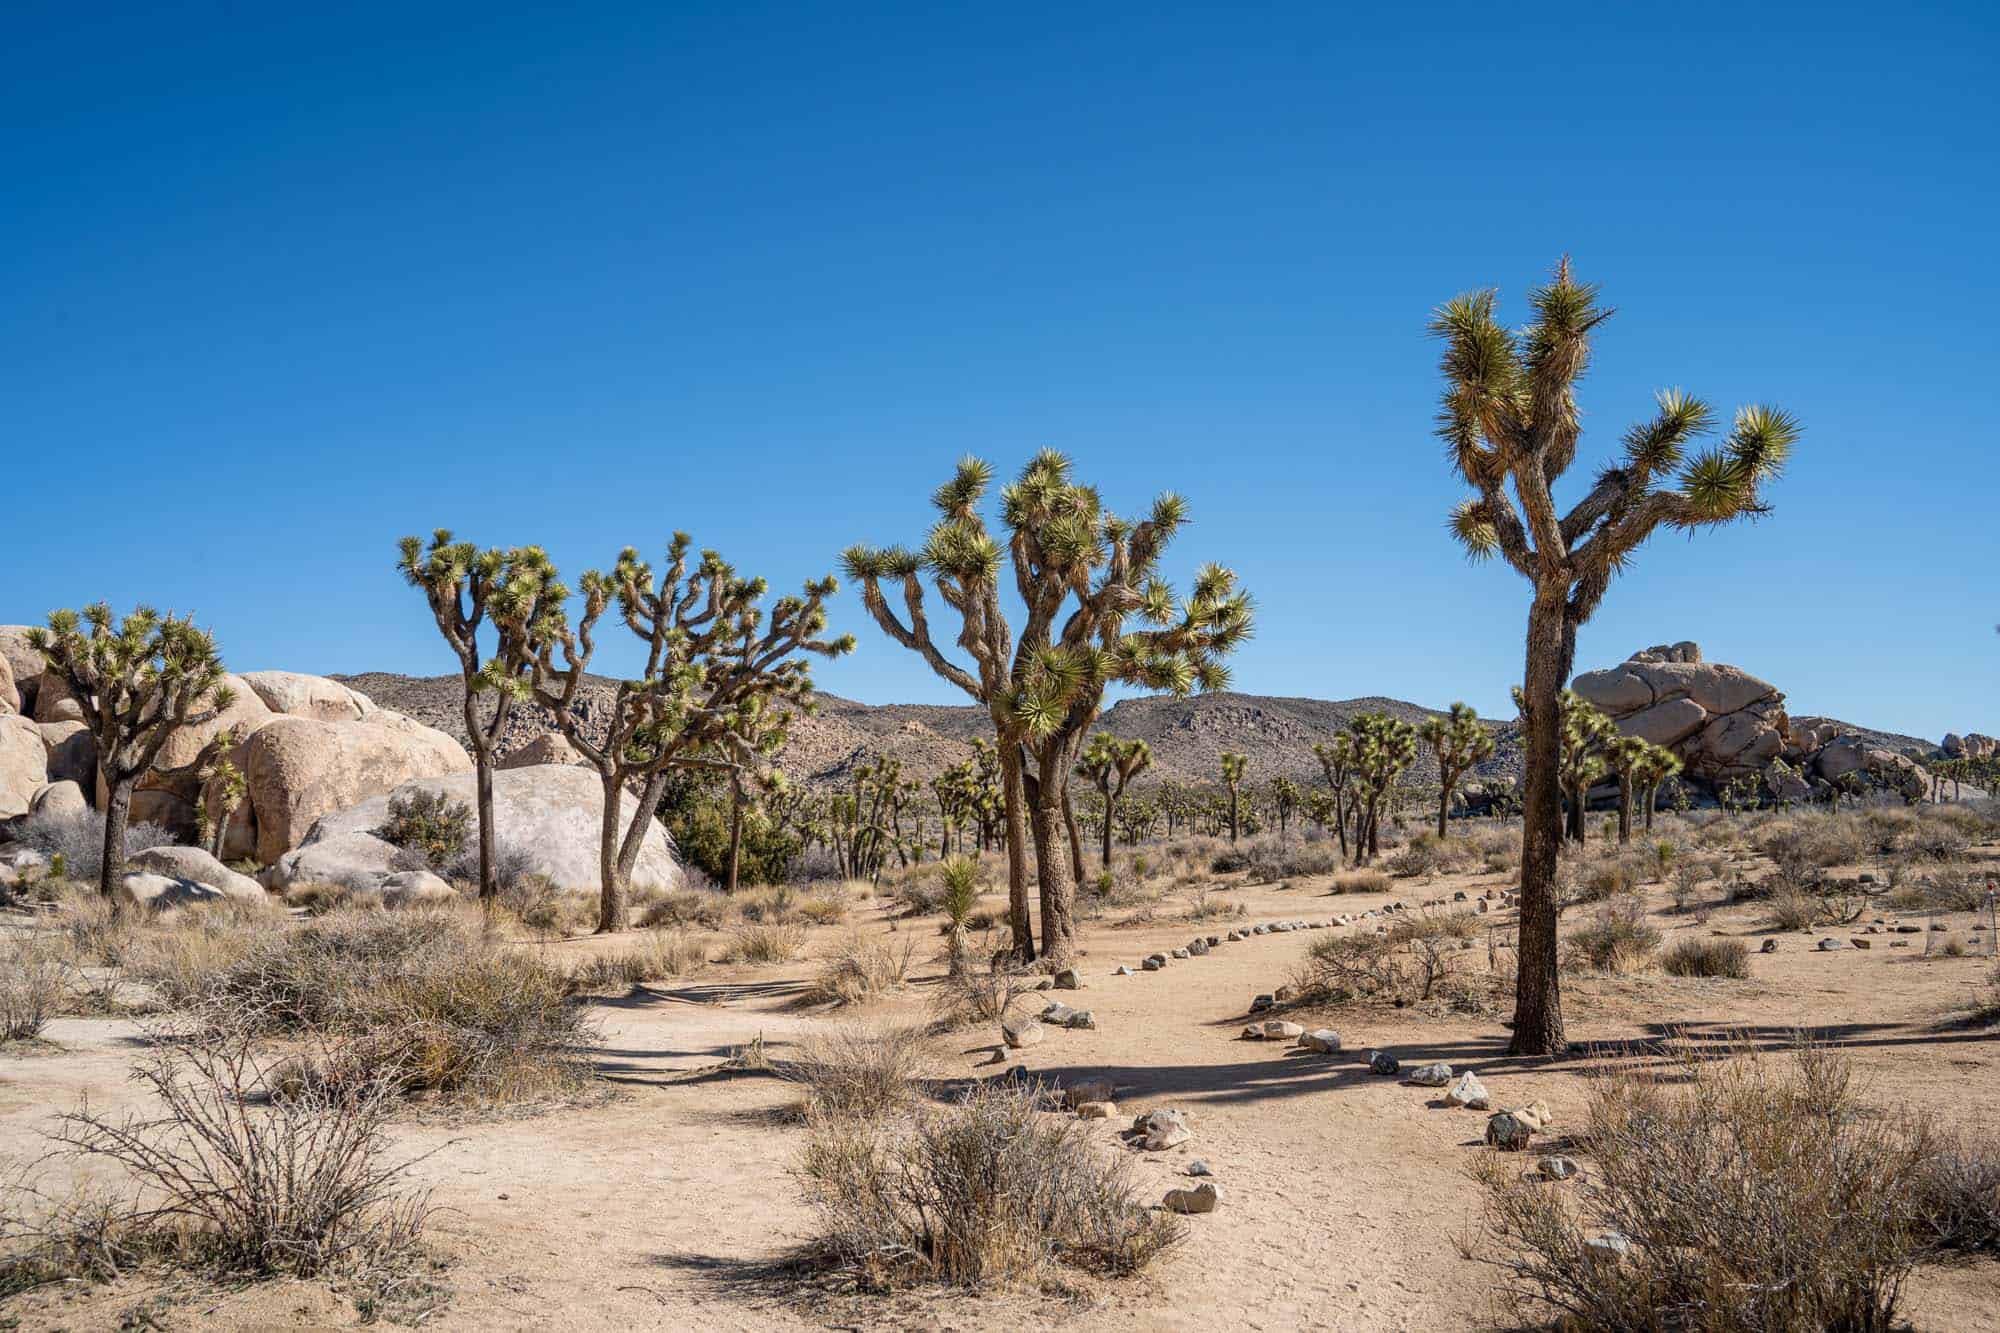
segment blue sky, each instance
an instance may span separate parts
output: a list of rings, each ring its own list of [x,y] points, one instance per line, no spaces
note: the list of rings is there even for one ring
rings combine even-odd
[[[540,541],[571,572],[684,530],[783,587],[830,569],[847,543],[919,538],[929,491],[968,450],[1010,472],[1042,445],[1066,449],[1120,510],[1177,488],[1194,508],[1169,568],[1230,563],[1259,597],[1259,632],[1235,662],[1238,689],[1335,697],[1380,693],[1504,714],[1519,667],[1527,588],[1506,569],[1467,567],[1442,528],[1457,493],[1429,429],[1437,382],[1426,313],[1459,290],[1497,284],[1510,310],[1562,252],[1617,305],[1586,388],[1585,474],[1660,386],[1791,408],[1808,432],[1766,520],[1694,538],[1656,536],[1582,637],[1581,665],[1684,637],[1779,684],[1794,708],[1909,731],[1998,730],[1990,459],[2000,21],[1987,6],[1388,6],[12,6],[0,57],[0,428],[7,446],[0,622],[102,597],[197,610],[238,668],[451,670],[421,603],[391,571],[395,537],[445,523],[488,545]],[[875,702],[955,698],[842,595],[836,616],[862,649],[820,673],[825,689]]]

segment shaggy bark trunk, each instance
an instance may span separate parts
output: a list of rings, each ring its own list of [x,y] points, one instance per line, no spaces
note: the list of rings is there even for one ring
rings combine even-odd
[[[125,840],[133,791],[136,783],[136,775],[109,784],[99,875],[99,892],[117,907],[121,901],[116,892],[124,873],[125,853]]]
[[[1559,697],[1563,680],[1563,606],[1560,600],[1537,597],[1529,617],[1524,678],[1525,773],[1524,777],[1522,870],[1517,957],[1517,993],[1510,1053],[1521,1055],[1560,1055],[1566,1048],[1557,953],[1559,907],[1555,898],[1555,881],[1562,837],[1562,816],[1558,785],[1561,723]]]
[[[1447,821],[1452,785],[1449,781],[1444,781],[1441,773],[1442,782],[1437,819],[1437,836],[1441,842],[1447,837]]]
[[[730,837],[725,878],[725,892],[733,895],[739,886],[743,793],[740,777],[732,774],[731,789]]]
[[[1239,831],[1239,798],[1237,790],[1232,786],[1230,797],[1230,838],[1232,845],[1238,841]]]
[[[1631,835],[1633,802],[1633,787],[1629,778],[1621,774],[1618,819],[1618,841],[1621,846],[1629,844]]]
[[[1645,805],[1644,826],[1648,834],[1653,830],[1658,788],[1659,783],[1648,785]]]
[[[625,893],[619,865],[619,827],[621,787],[616,776],[606,776],[602,778],[603,807],[600,825],[600,911],[595,933],[610,933],[623,929],[625,917]]]
[[[1078,826],[1075,817],[1068,778],[1066,773],[1060,780],[1060,802],[1071,864],[1072,883],[1079,886],[1085,882],[1086,876]],[[1105,824],[1108,830],[1108,811]]]
[[[1075,883],[1071,876],[1061,797],[1060,774],[1048,771],[1054,765],[1044,764],[1041,774],[1028,774],[1025,778],[1040,886],[1042,961],[1055,970],[1069,965],[1074,953],[1075,935],[1073,915]]]
[[[1101,860],[1102,868],[1108,871],[1111,865],[1113,842],[1112,830],[1117,799],[1107,787],[1103,791],[1104,799],[1104,818],[1101,839]]]
[[[1003,783],[1005,848],[1009,878],[1009,922],[1012,935],[1012,958],[1018,964],[1030,963],[1036,955],[1030,918],[1027,876],[1027,844],[1025,788],[1019,746],[1003,735],[998,746]]]
[[[493,768],[490,754],[482,753],[475,758],[479,861],[479,897],[482,902],[490,904],[497,898]]]

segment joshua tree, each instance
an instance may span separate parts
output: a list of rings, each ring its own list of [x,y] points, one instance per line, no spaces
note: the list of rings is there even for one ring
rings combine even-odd
[[[1603,776],[1609,764],[1609,750],[1619,737],[1614,721],[1574,692],[1566,689],[1559,696],[1558,707],[1562,726],[1558,786],[1566,806],[1565,837],[1580,844],[1586,840],[1586,806],[1589,789]],[[1517,686],[1514,691],[1515,703],[1522,704],[1522,692]]]
[[[49,614],[47,628],[30,629],[27,639],[78,703],[97,748],[99,771],[108,795],[98,891],[115,903],[125,864],[125,839],[134,789],[174,731],[211,722],[234,702],[234,691],[223,683],[224,669],[212,634],[195,627],[191,617],[181,618],[141,605],[114,626],[110,605],[99,602],[82,611],[60,610]]]
[[[955,978],[963,975],[965,968],[965,946],[970,920],[976,908],[978,893],[979,866],[977,861],[963,856],[948,856],[939,863],[942,889],[941,908],[946,918],[949,975]]]
[[[1644,826],[1647,832],[1652,832],[1659,788],[1665,781],[1679,774],[1683,768],[1683,761],[1670,748],[1654,745],[1645,754],[1637,770],[1637,781],[1644,793]]]
[[[1348,790],[1355,766],[1355,736],[1344,732],[1329,742],[1315,743],[1312,750],[1319,761],[1332,797],[1332,811],[1342,858],[1349,854],[1347,831],[1349,794]]]
[[[1639,546],[1660,526],[1688,531],[1764,512],[1763,487],[1778,474],[1800,431],[1790,414],[1764,406],[1742,408],[1721,444],[1688,457],[1688,445],[1711,427],[1714,415],[1702,401],[1677,390],[1660,394],[1656,416],[1627,431],[1622,460],[1606,469],[1567,515],[1557,510],[1551,488],[1576,460],[1581,425],[1572,390],[1588,365],[1592,332],[1611,313],[1597,303],[1595,287],[1575,281],[1565,258],[1550,282],[1531,293],[1534,320],[1518,332],[1499,322],[1491,289],[1458,297],[1436,311],[1431,330],[1446,343],[1440,432],[1456,470],[1473,492],[1452,514],[1453,533],[1475,559],[1499,555],[1533,586],[1526,640],[1524,724],[1526,759],[1519,960],[1513,1054],[1557,1054],[1566,1050],[1557,959],[1558,909],[1553,889],[1562,832],[1557,781],[1561,731],[1559,696],[1574,668],[1575,636]]]
[[[1298,784],[1288,776],[1282,775],[1271,782],[1270,789],[1273,811],[1279,821],[1281,841],[1288,839],[1289,818],[1304,797]]]
[[[846,569],[862,583],[865,604],[884,631],[989,710],[1000,757],[1007,814],[1010,914],[1017,960],[1033,957],[1027,909],[1026,839],[1032,835],[1040,884],[1043,953],[1052,967],[1066,966],[1074,946],[1075,844],[1067,797],[1068,777],[1109,685],[1120,683],[1179,694],[1226,685],[1222,660],[1250,632],[1250,602],[1227,570],[1207,565],[1197,575],[1193,597],[1180,605],[1157,571],[1161,553],[1185,520],[1185,503],[1175,495],[1161,496],[1145,520],[1132,524],[1102,509],[1094,488],[1073,483],[1068,459],[1044,450],[1001,495],[1004,548],[977,509],[993,478],[987,463],[967,458],[932,500],[942,515],[920,552],[856,546],[844,554]],[[971,668],[951,660],[935,645],[925,613],[923,575],[962,620],[957,643],[972,660]],[[1000,609],[999,586],[1008,566],[1027,614],[1017,641]],[[891,608],[881,585],[900,582],[905,615]],[[1150,627],[1131,631],[1125,622],[1136,615]]]
[[[1229,793],[1228,821],[1230,840],[1233,844],[1238,840],[1240,824],[1240,786],[1247,769],[1247,757],[1241,754],[1224,752],[1220,760],[1222,776]]]
[[[1419,728],[1420,737],[1433,751],[1439,766],[1441,787],[1436,830],[1440,839],[1447,837],[1447,821],[1452,796],[1459,782],[1470,768],[1493,753],[1496,742],[1490,730],[1478,720],[1476,710],[1462,702],[1453,702],[1448,715],[1431,715]]]
[[[497,894],[493,792],[495,753],[514,704],[530,697],[534,657],[562,627],[568,591],[558,580],[556,568],[539,546],[480,550],[471,543],[454,541],[451,530],[438,528],[427,549],[415,535],[400,539],[398,566],[408,583],[424,593],[439,630],[458,660],[463,683],[463,719],[476,770],[476,800],[479,834],[479,896],[490,903]],[[490,622],[495,636],[494,651],[486,657],[480,642],[481,629]],[[492,708],[482,717],[481,699],[491,694]]]
[[[838,587],[833,577],[806,583],[803,596],[780,597],[767,614],[760,604],[768,587],[762,578],[743,579],[712,550],[689,570],[690,537],[677,532],[669,546],[667,567],[659,576],[628,547],[610,574],[587,570],[581,582],[585,612],[575,627],[554,624],[542,638],[533,666],[534,696],[553,713],[565,736],[600,776],[604,799],[600,844],[599,933],[626,929],[626,888],[673,768],[700,768],[732,775],[760,772],[783,729],[775,712],[748,737],[742,731],[744,717],[760,717],[763,709],[802,710],[812,703],[810,655],[833,657],[852,650],[852,637],[824,641],[825,601]],[[619,682],[601,728],[579,707],[579,693],[595,650],[595,628],[614,600],[624,623],[646,646],[643,675]],[[629,787],[637,790],[636,808],[620,836],[622,798]]]
[[[225,834],[230,819],[247,793],[247,778],[229,756],[237,740],[234,728],[226,728],[213,738],[197,761],[198,793],[196,803],[198,844],[213,857],[221,859]]]
[[[1652,753],[1659,748],[1638,736],[1618,736],[1607,743],[1603,751],[1604,760],[1616,776],[1619,787],[1619,805],[1617,819],[1618,841],[1621,846],[1630,843],[1635,797],[1652,762]]]
[[[1108,869],[1111,863],[1112,830],[1121,797],[1132,779],[1152,765],[1150,746],[1142,739],[1120,741],[1108,733],[1097,733],[1091,740],[1077,766],[1077,772],[1095,785],[1104,803],[1104,814],[1101,843],[1101,866]]]
[[[1362,713],[1349,720],[1349,734],[1352,738],[1359,818],[1355,826],[1354,851],[1357,864],[1367,864],[1379,851],[1379,821],[1383,800],[1393,790],[1399,778],[1417,759],[1419,740],[1417,726],[1378,713]]]

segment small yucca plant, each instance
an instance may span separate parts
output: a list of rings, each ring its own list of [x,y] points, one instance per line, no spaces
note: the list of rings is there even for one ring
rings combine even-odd
[[[946,919],[949,971],[953,977],[963,975],[965,960],[965,944],[970,921],[975,910],[979,893],[979,866],[976,860],[962,855],[954,855],[940,862],[940,875],[943,891],[939,907]]]

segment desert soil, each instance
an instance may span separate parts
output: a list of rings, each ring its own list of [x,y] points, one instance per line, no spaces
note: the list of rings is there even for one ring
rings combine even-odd
[[[1366,1049],[1476,1070],[1502,1106],[1546,1098],[1560,1120],[1583,1106],[1587,1074],[1611,1061],[1661,1062],[1649,1043],[1676,1029],[1700,1041],[1744,1040],[1779,1050],[1803,1027],[1845,1048],[1879,1104],[1906,1104],[1949,1124],[1989,1124],[2000,1077],[2000,1029],[1953,1028],[1946,1015],[1971,1003],[1993,965],[1977,958],[1923,960],[1921,945],[1819,952],[1804,933],[1781,934],[1776,954],[1754,956],[1749,981],[1676,979],[1656,972],[1570,983],[1571,1034],[1594,1052],[1560,1063],[1511,1058],[1495,1018],[1434,1018],[1403,1010],[1285,1015],[1340,1030],[1349,1053],[1329,1059],[1239,1037],[1251,996],[1284,983],[1319,932],[1256,936],[1157,972],[1114,977],[1112,969],[1238,922],[1173,920],[1187,903],[1170,895],[1151,924],[1119,924],[1119,911],[1087,926],[1081,994],[1061,997],[1096,1011],[1097,1031],[1050,1031],[1044,1044],[1002,1057],[994,1033],[969,1029],[930,1041],[935,1074],[991,1077],[1016,1064],[1056,1081],[1111,1076],[1122,1112],[1180,1106],[1194,1125],[1191,1145],[1136,1160],[1144,1195],[1158,1200],[1195,1157],[1210,1163],[1224,1198],[1218,1213],[1187,1219],[1187,1243],[1147,1276],[1065,1292],[861,1297],[795,1281],[784,1264],[812,1227],[788,1172],[801,1132],[786,1118],[797,1091],[775,1075],[720,1068],[735,1049],[760,1037],[775,1060],[815,1026],[921,1021],[939,969],[926,962],[905,994],[863,1010],[811,1015],[794,1007],[799,984],[851,926],[816,929],[805,961],[781,967],[720,967],[601,1003],[606,1101],[542,1113],[399,1124],[398,1148],[428,1155],[412,1172],[445,1208],[435,1228],[454,1296],[425,1326],[465,1329],[1073,1328],[1366,1330],[1481,1325],[1491,1318],[1491,1273],[1459,1253],[1478,1216],[1478,1192],[1465,1173],[1480,1148],[1483,1114],[1443,1108],[1437,1092],[1366,1073]],[[342,1327],[358,1322],[353,1304],[312,1283],[188,1290],[125,1282],[90,1291],[41,1290],[0,1309],[0,1327],[76,1329]],[[127,1019],[57,1021],[50,1052],[0,1056],[0,1157],[33,1155],[50,1114],[85,1097],[100,1110],[140,1105],[127,1075],[141,1030]],[[1392,895],[1328,896],[1326,880],[1223,888],[1212,897],[1245,908],[1244,922],[1314,918],[1503,885],[1505,876],[1460,875],[1396,882]],[[1921,1269],[1909,1288],[1908,1312],[1921,1329],[2000,1330],[2000,1263]],[[1702,927],[1654,900],[1655,920],[1674,937],[1713,930],[1759,942],[1766,933],[1750,909],[1721,911]],[[933,932],[879,902],[856,904],[863,929]],[[606,945],[589,939],[534,945],[567,962]],[[1093,1122],[1105,1151],[1123,1153],[1118,1121]]]

